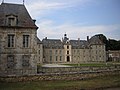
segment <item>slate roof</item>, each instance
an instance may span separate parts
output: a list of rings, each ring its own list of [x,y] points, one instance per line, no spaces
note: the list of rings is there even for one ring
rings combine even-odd
[[[0,6],[0,27],[4,27],[8,25],[5,24],[6,20],[6,16],[9,15],[13,15],[17,16],[18,20],[17,26],[14,27],[22,27],[26,28],[24,27],[29,28],[36,28],[37,29],[38,28],[35,24],[28,12],[26,8],[23,4],[14,4],[6,3],[2,3]]]
[[[96,36],[94,36],[90,38],[89,43],[91,44],[98,45],[99,44],[100,45],[105,44]]]
[[[89,43],[85,40],[70,40],[70,43],[72,47],[72,49],[78,49],[89,48]]]
[[[69,41],[69,45],[73,46],[72,47],[72,49],[90,49],[91,48],[90,45],[104,45],[104,43],[96,36],[91,37],[89,40],[71,40]],[[44,48],[48,48],[51,49],[49,48],[54,49],[63,49],[64,48],[64,44],[66,44],[59,39],[48,39],[46,38],[42,40],[42,41]]]
[[[44,48],[53,49],[63,49],[64,47],[60,39],[43,39],[42,41]]]

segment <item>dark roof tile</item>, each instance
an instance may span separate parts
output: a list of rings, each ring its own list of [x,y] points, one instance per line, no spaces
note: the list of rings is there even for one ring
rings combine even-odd
[[[21,27],[32,28],[36,28],[37,29],[38,28],[35,24],[28,12],[26,8],[23,4],[14,4],[6,3],[2,3],[0,6],[0,26],[5,27],[3,26],[8,26],[5,24],[6,20],[6,16],[9,15],[13,15],[17,16],[18,20],[18,22],[16,26],[14,27]]]

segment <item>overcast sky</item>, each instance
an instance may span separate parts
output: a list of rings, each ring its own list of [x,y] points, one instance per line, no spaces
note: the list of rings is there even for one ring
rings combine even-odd
[[[45,37],[47,37],[51,39],[56,39],[54,38],[60,39],[62,38],[64,33],[67,33],[69,38],[71,39],[75,39],[79,38],[82,39],[86,39],[86,36],[90,36],[90,37],[96,34],[103,34],[109,38],[120,40],[120,0],[25,0],[25,5],[30,14],[32,18],[37,20],[36,23],[39,28],[38,30],[38,34],[37,34],[40,39],[42,39]],[[23,0],[4,0],[5,3],[13,3],[22,4],[23,2]]]

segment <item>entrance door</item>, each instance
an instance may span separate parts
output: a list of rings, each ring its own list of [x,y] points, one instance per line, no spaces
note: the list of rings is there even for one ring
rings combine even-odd
[[[67,56],[67,62],[70,62],[70,58],[71,57]]]

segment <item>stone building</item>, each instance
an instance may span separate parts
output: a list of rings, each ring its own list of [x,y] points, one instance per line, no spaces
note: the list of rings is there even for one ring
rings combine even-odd
[[[35,23],[35,20],[32,19],[28,12],[26,8],[23,4],[18,4],[2,3],[0,6],[0,76],[19,75],[32,75],[37,74],[37,64],[42,64],[53,63],[51,64],[58,63],[56,64],[65,63],[69,63],[73,64],[74,63],[78,64],[79,63],[98,62],[104,62],[106,61],[106,57],[105,44],[101,42],[99,38],[96,36],[90,37],[92,38],[87,37],[87,40],[80,40],[80,38],[77,40],[69,40],[66,33],[65,35],[64,33],[64,37],[62,40],[58,39],[49,39],[46,37],[41,42],[37,36],[37,30],[38,28]]]
[[[0,6],[0,75],[27,75],[36,74],[37,72],[37,46],[37,40],[36,36],[38,27],[36,26],[34,21],[31,17],[26,9],[26,7],[22,4],[18,4],[2,3]]]
[[[47,36],[46,38],[42,40],[43,46],[43,63],[63,63],[64,61],[64,47],[60,39],[47,39]]]
[[[37,64],[42,64],[43,62],[43,47],[42,40],[41,42],[39,38],[37,38]]]
[[[43,42],[43,55],[44,59],[43,63],[77,63],[75,64],[79,63],[83,63],[96,62],[104,62],[106,61],[106,57],[105,44],[102,42],[101,41],[97,36],[94,36],[89,39],[89,37],[87,37],[87,40],[80,40],[80,38],[77,39],[79,40],[69,40],[69,37],[68,39],[67,34],[65,34],[63,40],[62,38],[62,42],[60,39],[46,39],[48,38],[43,39],[42,44]]]
[[[108,57],[109,61],[118,62],[120,62],[120,50],[109,50],[108,53]]]

